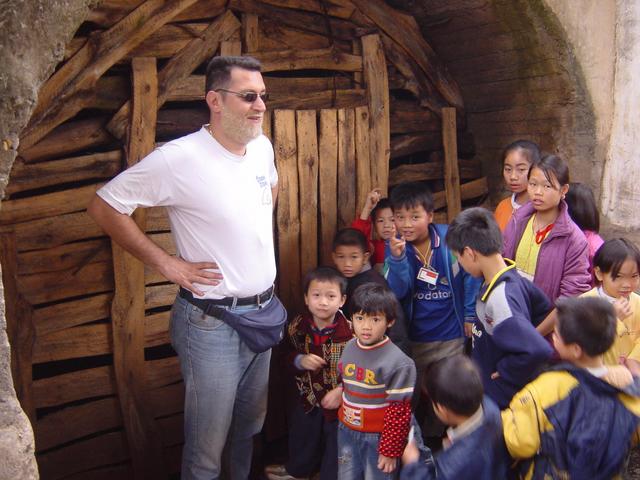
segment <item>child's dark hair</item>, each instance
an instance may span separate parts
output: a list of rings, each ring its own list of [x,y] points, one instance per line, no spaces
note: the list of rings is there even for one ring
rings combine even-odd
[[[511,143],[504,148],[502,156],[503,165],[507,157],[511,152],[520,150],[522,155],[522,156],[526,158],[530,166],[533,165],[539,161],[541,157],[539,146],[535,143],[531,141],[525,140],[518,140]]]
[[[365,314],[369,315],[379,313],[384,314],[388,322],[395,320],[398,306],[398,301],[394,293],[386,286],[376,283],[370,282],[359,286],[354,292],[349,302],[349,310],[354,314]]]
[[[371,216],[372,221],[375,222],[376,220],[376,215],[382,210],[386,208],[392,209],[391,204],[389,199],[387,198],[383,198],[382,200],[381,198],[373,209],[370,216]]]
[[[401,208],[413,208],[421,205],[427,213],[432,213],[435,208],[433,197],[429,189],[419,182],[404,182],[395,187],[392,191],[390,197],[390,201],[391,207],[394,211]]]
[[[446,237],[446,243],[451,250],[457,253],[461,253],[466,246],[486,256],[502,252],[502,235],[493,215],[487,210],[481,207],[475,207],[463,211],[456,216],[450,225]]]
[[[310,271],[305,276],[303,282],[303,291],[306,295],[312,281],[317,281],[334,283],[338,284],[341,295],[345,295],[347,290],[348,281],[338,270],[332,267],[323,266]]]
[[[638,269],[640,272],[640,251],[637,246],[625,238],[617,238],[605,241],[597,251],[594,256],[593,261],[593,266],[599,268],[601,272],[610,274],[613,278],[617,277],[624,262],[629,258],[638,264]]]
[[[603,354],[612,347],[616,334],[616,316],[612,305],[606,300],[599,297],[585,297],[573,298],[568,297],[557,300],[557,328],[564,344],[577,344],[588,356],[593,357]]]
[[[462,354],[458,354],[435,362],[428,370],[424,381],[426,390],[432,401],[450,410],[455,414],[468,417],[474,414],[481,405],[484,391],[482,381],[477,368],[470,359]]]
[[[567,203],[569,215],[581,230],[599,232],[600,220],[599,213],[594,195],[592,189],[586,184],[577,182],[575,183],[570,183],[570,187],[565,199]]]
[[[566,185],[570,183],[569,170],[567,163],[563,159],[556,155],[546,155],[540,159],[540,161],[533,165],[529,171],[528,177],[529,179],[534,168],[540,169],[546,178],[553,186],[555,183],[551,175],[553,175],[560,186]]]
[[[354,228],[344,228],[337,232],[333,240],[332,249],[334,251],[341,246],[356,246],[361,248],[364,253],[370,251],[369,241],[361,231]]]

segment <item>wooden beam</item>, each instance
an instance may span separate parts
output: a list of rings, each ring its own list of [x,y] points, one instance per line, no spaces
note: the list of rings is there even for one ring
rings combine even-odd
[[[316,110],[302,110],[296,112],[297,153],[298,169],[298,184],[304,187],[299,189],[300,215],[300,241],[301,275],[303,276],[318,265],[318,168],[319,170]]]
[[[370,146],[371,142],[369,134],[370,124],[370,119],[367,107],[357,107],[355,110],[355,139],[356,161],[356,214],[358,209],[362,208],[366,201],[367,195],[375,186],[372,180],[371,169]]]
[[[110,293],[92,296],[59,303],[40,308],[34,310],[33,318],[37,336],[40,337],[55,332],[76,326],[108,318],[113,295]]]
[[[115,289],[111,312],[113,343],[113,362],[120,406],[133,468],[136,478],[154,479],[168,478],[162,459],[162,449],[158,436],[157,428],[147,408],[148,404],[144,352],[145,342],[144,332],[145,300],[144,264],[116,243],[112,241],[112,249]],[[155,143],[155,134],[158,88],[158,78],[155,58],[135,58],[132,63],[132,78],[133,90],[131,108],[131,125],[128,145],[127,165],[132,166],[153,150]],[[145,217],[143,208],[134,213],[134,218],[141,230],[145,232]]]
[[[462,95],[455,81],[430,46],[424,39],[414,18],[408,15],[401,13],[388,5],[382,0],[351,0],[354,5],[369,18],[394,41],[400,45],[410,57],[414,59],[424,73],[431,81],[447,102],[451,105],[463,109]]]
[[[337,175],[338,153],[338,134],[337,113],[336,109],[324,109],[320,111],[319,136],[319,203],[320,225],[320,238],[321,242],[320,251],[321,264],[328,265],[332,263],[331,255],[333,238],[337,230]]]
[[[6,231],[0,234],[0,263],[2,267],[2,283],[5,306],[4,312],[6,320],[7,335],[11,349],[11,371],[16,395],[32,426],[36,425],[35,404],[32,385],[33,346],[35,339],[35,329],[33,323],[33,309],[20,293],[18,285],[16,236],[12,231]]]
[[[243,13],[241,16],[243,44],[245,52],[250,54],[259,50],[260,48],[259,24],[258,15],[251,13]]]
[[[394,135],[391,141],[391,158],[393,159],[421,152],[424,152],[426,159],[427,152],[442,149],[442,135],[440,131],[432,131],[428,132],[413,133],[404,135]],[[458,151],[460,156],[473,156],[475,153],[475,143],[473,134],[470,132],[458,132],[457,138],[458,146]]]
[[[33,389],[36,408],[51,407],[89,398],[112,395],[116,392],[115,380],[112,365],[84,369],[33,381]]]
[[[297,146],[296,137],[295,114],[294,110],[275,110],[274,115],[274,141],[275,160],[279,175],[279,193],[277,205],[277,217],[279,265],[279,294],[287,308],[291,311],[296,310],[301,304],[301,291],[299,281],[301,275],[299,197],[299,191],[297,167]]]
[[[220,43],[220,56],[240,56],[242,53],[242,45],[240,40],[227,40]]]
[[[465,183],[460,186],[461,198],[463,200],[468,200],[480,197],[489,194],[487,180],[486,176],[478,179]],[[440,191],[433,194],[435,209],[439,209],[448,206],[446,198],[446,191]]]
[[[371,135],[370,136],[371,182],[382,191],[382,195],[386,197],[388,186],[388,176],[390,152],[390,123],[389,116],[390,112],[387,70],[384,52],[379,35],[373,34],[362,37],[362,43],[364,70],[364,76],[367,87],[367,94]]]
[[[298,70],[310,69],[352,72],[362,71],[363,67],[362,57],[343,52],[333,48],[320,48],[322,49],[304,50],[292,50],[261,52],[254,52],[253,56],[262,62],[262,72]]]
[[[228,11],[219,17],[203,32],[202,36],[194,39],[165,65],[158,76],[158,90],[157,109],[161,107],[169,97],[169,93],[175,85],[192,73],[194,69],[204,61],[212,56],[218,48],[220,42],[226,40],[240,28],[240,23],[232,12]],[[106,127],[117,139],[123,139],[131,107],[131,102],[126,102],[109,122]]]
[[[460,177],[458,167],[458,160],[456,130],[456,109],[451,107],[442,108],[442,129],[443,143],[445,155],[444,162],[444,181],[447,205],[447,212],[449,223],[461,210]]]
[[[305,11],[313,12],[338,18],[349,20],[354,11],[355,7],[348,1],[306,0],[262,0],[263,3],[276,6]]]
[[[401,165],[391,170],[389,180],[390,186],[394,186],[400,183],[410,181],[441,180],[444,178],[444,164],[440,161],[430,161],[425,163],[407,164]],[[479,161],[473,160],[459,160],[460,173],[460,177],[465,180],[472,179],[478,179],[481,175],[481,166]]]
[[[38,102],[30,123],[22,133],[20,141],[24,149],[32,146],[57,126],[72,117],[90,103],[93,90],[98,79],[123,56],[147,37],[173,18],[177,14],[197,0],[148,0],[107,31],[98,34],[89,41],[44,84],[39,93]]]
[[[356,180],[355,135],[355,114],[353,109],[340,109],[338,112],[338,165],[337,176],[338,208],[337,212],[338,222],[338,229],[349,226],[355,217],[356,213]]]

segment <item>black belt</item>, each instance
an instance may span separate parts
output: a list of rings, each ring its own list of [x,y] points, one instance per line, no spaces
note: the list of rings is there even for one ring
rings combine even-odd
[[[272,298],[274,287],[272,286],[266,290],[256,295],[245,297],[226,297],[219,299],[203,299],[195,298],[191,292],[181,287],[179,291],[179,296],[205,312],[209,305],[232,307],[237,306],[259,306],[267,302]]]

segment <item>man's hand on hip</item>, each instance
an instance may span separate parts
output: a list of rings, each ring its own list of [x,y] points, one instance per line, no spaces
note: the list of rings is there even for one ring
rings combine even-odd
[[[204,292],[195,287],[193,283],[216,286],[222,281],[223,277],[219,271],[209,271],[212,270],[218,270],[218,265],[214,262],[188,262],[180,258],[172,256],[160,266],[158,267],[161,274],[170,281],[177,284],[190,291],[194,294],[200,296],[204,295]]]

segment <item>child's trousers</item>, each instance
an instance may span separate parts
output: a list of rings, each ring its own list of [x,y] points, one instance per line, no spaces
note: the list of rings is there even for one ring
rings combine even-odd
[[[337,476],[337,430],[338,420],[327,420],[320,408],[315,408],[306,414],[301,404],[297,402],[293,410],[289,432],[289,459],[285,466],[286,472],[295,477],[309,477],[320,462],[320,480],[335,480]]]
[[[359,432],[351,429],[340,423],[338,427],[338,480],[391,480],[397,478],[399,464],[392,473],[384,473],[377,467],[379,452],[378,454],[379,433],[373,433]]]

